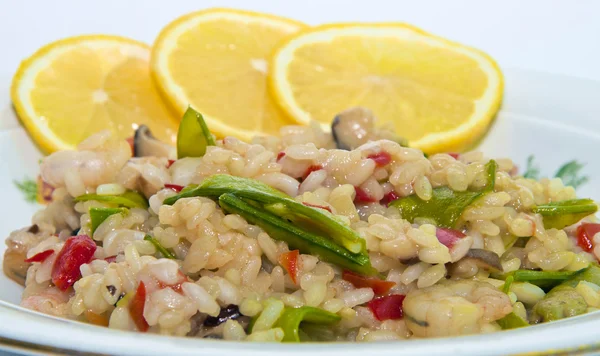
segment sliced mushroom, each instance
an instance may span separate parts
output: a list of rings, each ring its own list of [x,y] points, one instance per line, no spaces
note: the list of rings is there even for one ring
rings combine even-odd
[[[529,260],[527,251],[522,247],[516,247],[514,246],[509,249],[503,254],[502,258],[507,261],[512,259],[517,258],[521,261],[520,268],[523,269],[532,269],[532,270],[538,267]]]
[[[3,271],[5,275],[14,281],[24,286],[28,269],[31,264],[25,261],[28,249],[35,243],[32,239],[29,234],[35,234],[39,232],[39,226],[34,224],[32,226],[18,230],[10,234],[6,241],[7,248],[4,254],[3,261]]]
[[[3,270],[5,275],[17,283],[23,286],[25,285],[27,271],[30,265],[30,263],[23,262],[26,258],[26,252],[12,249],[8,249],[4,254],[3,263]]]
[[[208,316],[207,314],[200,312],[195,313],[190,319],[190,331],[188,332],[186,336],[196,336],[200,332],[204,322]]]
[[[334,119],[332,123],[332,134],[336,144],[337,148],[345,150],[352,150],[367,142],[372,138],[375,128],[375,118],[371,110],[361,107],[354,107],[340,112]]]
[[[470,249],[467,253],[463,259],[470,259],[474,260],[478,267],[490,270],[495,270],[503,272],[503,267],[501,263],[500,258],[497,254],[491,251],[482,249]]]
[[[370,141],[374,141],[382,139],[387,139],[398,143],[403,146],[407,146],[407,141],[388,128],[377,128],[375,125],[376,119],[372,111],[366,108],[360,107],[355,107],[340,112],[334,119],[331,126],[332,134],[338,149],[348,150],[352,150]]]
[[[145,125],[142,125],[135,131],[133,148],[134,148],[134,157],[141,157],[150,156],[171,158],[175,156],[175,148],[165,143],[160,141],[153,136],[149,128]]]

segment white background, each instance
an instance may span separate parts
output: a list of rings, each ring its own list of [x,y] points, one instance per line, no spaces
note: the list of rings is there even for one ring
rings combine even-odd
[[[586,0],[560,1],[508,1],[459,0],[451,1],[395,1],[391,0],[335,1],[319,0],[243,1],[175,1],[142,0],[62,1],[58,0],[40,1],[0,0],[0,111],[8,107],[8,88],[10,80],[20,61],[48,42],[68,36],[95,33],[117,34],[134,38],[151,44],[161,27],[182,14],[199,9],[214,6],[231,7],[269,12],[294,18],[310,24],[345,21],[401,21],[411,23],[433,33],[482,49],[494,57],[503,68],[522,68],[600,80],[600,1]]]
[[[29,55],[39,47],[53,40],[72,35],[95,33],[118,34],[151,43],[162,26],[184,13],[205,7],[224,6],[258,10],[295,18],[310,24],[339,21],[402,21],[411,23],[433,33],[482,49],[496,58],[502,67],[518,67],[600,80],[600,1],[588,0],[558,1],[547,0],[543,1],[526,0],[516,1],[456,0],[452,1],[412,0],[408,1],[380,0],[343,1],[311,0],[262,1],[258,0],[235,1],[181,0],[160,1],[156,0],[44,1],[0,0],[0,77],[10,79],[21,59]]]

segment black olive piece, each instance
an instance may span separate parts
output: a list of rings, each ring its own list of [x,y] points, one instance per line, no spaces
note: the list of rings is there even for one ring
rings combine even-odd
[[[118,298],[114,305],[116,307],[119,301],[124,297],[125,297],[126,294],[125,293],[121,293]]]
[[[215,327],[223,323],[229,319],[236,319],[242,316],[237,305],[231,304],[226,307],[221,309],[219,314],[216,318],[211,316],[207,317],[203,324],[204,326],[211,327]]]
[[[39,232],[39,228],[37,224],[35,224],[31,225],[28,229],[27,232],[35,234]]]
[[[412,265],[416,264],[420,262],[420,260],[417,256],[411,258],[400,260],[401,263],[405,265]]]
[[[223,339],[223,336],[221,335],[214,334],[210,334],[203,337],[206,339]]]

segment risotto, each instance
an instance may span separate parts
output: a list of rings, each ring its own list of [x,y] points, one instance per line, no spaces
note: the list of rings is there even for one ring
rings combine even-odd
[[[258,137],[250,144],[229,136],[216,141],[199,114],[189,108],[181,122],[176,148],[157,141],[145,125],[139,128],[131,142],[115,140],[105,131],[83,140],[76,151],[60,151],[41,160],[40,175],[45,186],[53,188],[50,203],[32,217],[32,225],[14,232],[6,239],[3,272],[24,286],[21,305],[47,314],[116,329],[179,336],[255,341],[377,341],[475,334],[527,326],[590,312],[600,307],[600,269],[595,262],[600,255],[600,224],[595,223],[596,204],[590,199],[577,199],[574,188],[563,184],[560,178],[535,180],[522,177],[509,159],[489,160],[478,152],[425,155],[386,128],[377,127],[370,111],[357,107],[338,114],[328,133],[320,125],[283,127],[280,137]]]

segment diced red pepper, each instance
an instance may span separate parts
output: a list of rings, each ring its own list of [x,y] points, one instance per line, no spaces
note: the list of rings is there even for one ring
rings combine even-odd
[[[145,285],[142,280],[139,284],[135,294],[130,302],[129,307],[129,313],[139,331],[145,332],[149,329],[149,325],[145,319],[143,314],[146,300],[146,290]]]
[[[355,195],[354,202],[357,203],[369,203],[376,202],[376,200],[361,188],[359,187],[355,187]]]
[[[387,152],[383,151],[378,153],[369,155],[367,158],[371,159],[375,161],[377,167],[382,167],[390,163],[392,159],[391,155]]]
[[[593,238],[596,233],[600,232],[600,224],[596,223],[582,223],[577,229],[577,244],[585,251],[590,252],[593,248]]]
[[[184,189],[184,187],[180,185],[172,184],[165,184],[165,188],[171,189],[178,193],[181,192],[182,189]]]
[[[170,168],[175,162],[176,160],[169,159],[167,164],[166,167],[166,168]]]
[[[169,285],[161,281],[157,281],[157,284],[159,289],[170,288],[180,294],[183,294],[182,289],[182,283],[190,281],[189,280],[189,278],[184,274],[180,271],[178,271],[178,275],[180,281],[174,284]]]
[[[458,160],[458,159],[460,155],[459,153],[455,153],[449,152],[451,153],[446,153],[455,159]]]
[[[299,250],[293,250],[286,253],[281,254],[279,258],[279,262],[283,268],[287,271],[293,283],[297,285],[298,262],[299,254]]]
[[[109,263],[113,263],[116,262],[117,256],[115,255],[116,256],[111,256],[104,258],[105,261]]]
[[[105,316],[107,315],[101,314],[97,314],[93,312],[90,310],[85,310],[84,313],[85,318],[92,324],[100,326],[108,327],[109,323],[109,318]]]
[[[452,248],[456,242],[465,237],[466,235],[460,231],[452,229],[446,228],[442,228],[438,227],[436,230],[436,236],[440,243],[444,245],[449,248]]]
[[[396,193],[396,192],[392,190],[386,194],[384,196],[380,202],[382,204],[386,206],[386,207],[389,206],[390,203],[398,199],[399,199],[399,197]]]
[[[322,169],[322,166],[320,165],[312,165],[307,168],[307,169],[304,173],[302,177],[303,180],[307,178],[311,173]]]
[[[391,295],[388,296],[377,298],[368,302],[368,306],[372,313],[374,314],[375,318],[381,321],[392,319],[401,319],[403,316],[403,311],[402,307],[405,296],[403,295]]]
[[[38,253],[31,257],[24,260],[24,262],[28,263],[39,262],[44,262],[48,257],[54,253],[54,250],[50,249]]]
[[[38,175],[37,182],[37,201],[41,204],[47,204],[51,202],[52,202],[52,195],[55,188],[46,182],[42,179],[41,175]]]
[[[321,205],[313,204],[306,202],[302,202],[303,205],[315,208],[318,208],[326,210],[331,213],[333,212],[329,206],[325,206]]]
[[[368,278],[355,273],[350,271],[344,270],[342,276],[343,279],[351,283],[357,288],[371,288],[376,295],[383,295],[387,293],[396,283],[389,281],[381,280],[373,278]]]
[[[132,156],[136,155],[135,154],[134,143],[134,137],[132,136],[127,138],[126,139],[127,143],[130,145]]]
[[[51,274],[53,283],[61,290],[65,290],[72,286],[81,276],[80,270],[80,266],[91,261],[95,252],[97,247],[95,242],[88,235],[79,235],[68,238],[65,242],[64,246],[58,254],[54,263]]]
[[[282,151],[278,153],[277,156],[276,160],[278,161],[284,157],[286,155],[285,152]]]
[[[169,285],[161,281],[158,281],[157,284],[159,289],[170,288],[177,292],[177,293],[182,294],[182,283],[184,282],[180,282],[175,284]]]

